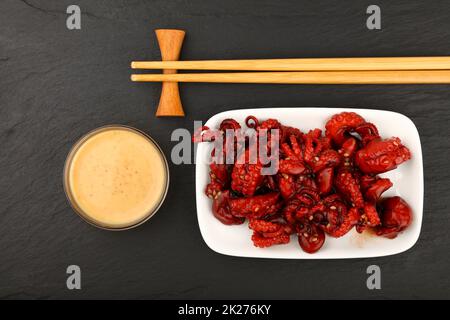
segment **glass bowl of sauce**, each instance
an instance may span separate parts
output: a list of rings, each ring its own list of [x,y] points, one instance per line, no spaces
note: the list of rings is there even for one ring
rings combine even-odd
[[[167,193],[169,182],[169,171],[167,161],[160,147],[151,137],[137,129],[122,125],[109,125],[92,130],[75,143],[68,155],[65,163],[63,180],[65,193],[74,211],[87,222],[99,228],[109,230],[125,230],[138,226],[152,217],[161,206]]]

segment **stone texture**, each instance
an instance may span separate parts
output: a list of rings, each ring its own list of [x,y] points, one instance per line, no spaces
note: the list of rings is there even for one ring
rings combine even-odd
[[[0,208],[0,298],[297,298],[450,298],[449,215],[450,87],[445,85],[353,86],[323,86],[192,84],[182,85],[182,97],[187,116],[181,119],[157,119],[153,116],[159,93],[159,85],[130,83],[129,63],[134,59],[160,59],[153,28],[178,27],[188,31],[182,54],[183,59],[361,56],[450,55],[450,23],[446,1],[376,1],[382,8],[382,31],[368,31],[365,26],[367,1],[245,1],[172,1],[2,0],[0,4]],[[70,147],[82,134],[98,126],[114,123],[129,124],[152,134],[168,155],[173,144],[170,140],[172,130],[179,127],[192,128],[193,120],[205,120],[215,113],[235,107],[313,106],[377,108],[401,112],[413,119],[421,134],[425,168],[425,202],[423,228],[419,242],[408,252],[390,257],[360,260],[320,261],[245,259],[218,255],[207,248],[202,239],[197,225],[194,189],[194,166],[171,166],[171,187],[163,208],[150,222],[132,231],[117,233],[96,230],[79,219],[68,206],[62,187],[63,162]],[[65,289],[65,269],[71,263],[82,267],[82,291],[75,292]],[[66,7],[75,2],[83,11],[81,31],[70,31],[65,28]],[[371,264],[380,264],[383,274],[381,291],[366,290],[366,267]]]

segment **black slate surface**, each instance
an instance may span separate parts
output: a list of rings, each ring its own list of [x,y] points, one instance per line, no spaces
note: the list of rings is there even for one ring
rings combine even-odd
[[[176,1],[112,0],[108,1],[66,0],[1,0],[0,8],[0,298],[287,298],[450,298],[449,215],[449,154],[450,87],[444,85],[354,86],[187,84],[182,86],[182,99],[188,116],[177,119],[158,119],[153,116],[159,95],[159,85],[130,83],[129,63],[134,59],[161,59],[152,29],[168,27],[182,28],[188,31],[181,57],[185,59],[361,56],[450,55],[450,6],[444,1],[237,1]],[[265,106],[321,106],[340,107],[353,106],[398,111],[410,117],[418,127],[422,141],[425,171],[425,201],[423,227],[419,242],[409,251],[395,256],[370,259],[319,261],[249,259],[223,256],[212,252],[202,240],[197,223],[194,193],[194,166],[171,166],[172,185],[163,208],[150,222],[132,231],[114,233],[97,230],[79,219],[68,206],[62,188],[62,170],[65,157],[72,144],[85,132],[101,125],[116,123],[131,125],[152,134],[168,155],[174,143],[170,141],[170,133],[181,126],[192,130],[193,120],[205,120],[217,112],[240,107],[261,107]],[[382,31],[367,31],[365,10],[369,4],[378,4],[382,10]],[[366,267],[376,263],[382,267],[382,290],[369,291],[366,287]],[[78,4],[82,10],[82,30],[70,31],[66,28],[66,9],[69,4]],[[76,264],[82,268],[82,290],[66,290],[66,266]]]

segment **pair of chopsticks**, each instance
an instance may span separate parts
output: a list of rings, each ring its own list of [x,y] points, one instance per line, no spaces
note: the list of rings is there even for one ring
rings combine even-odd
[[[391,57],[369,58],[304,58],[280,59],[230,60],[168,61],[134,61],[131,65],[131,69],[193,70],[242,71],[247,72],[230,72],[224,73],[216,72],[212,73],[132,74],[131,80],[138,82],[200,82],[223,83],[263,83],[286,84],[450,84],[450,56],[442,56],[438,57]]]

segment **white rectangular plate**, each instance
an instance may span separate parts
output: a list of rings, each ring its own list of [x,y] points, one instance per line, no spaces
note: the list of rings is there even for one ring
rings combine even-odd
[[[333,259],[374,257],[391,255],[403,252],[412,247],[418,239],[421,229],[424,191],[422,154],[419,134],[413,122],[407,117],[401,114],[388,111],[364,109],[318,108],[263,108],[261,109],[245,109],[228,111],[217,114],[209,119],[205,125],[211,128],[218,128],[221,121],[227,118],[234,118],[243,125],[246,117],[252,115],[259,119],[275,118],[285,125],[296,127],[307,133],[308,129],[320,128],[324,130],[325,123],[332,115],[345,111],[354,111],[377,126],[382,137],[386,138],[397,136],[412,151],[412,160],[400,165],[397,169],[381,175],[390,179],[395,185],[382,196],[400,196],[408,202],[413,211],[413,221],[410,227],[393,240],[375,236],[366,233],[360,234],[353,230],[343,237],[338,239],[327,237],[324,246],[316,254],[308,254],[302,251],[297,242],[297,237],[293,235],[289,244],[283,245],[278,245],[263,249],[254,247],[250,237],[252,233],[246,223],[236,226],[225,226],[212,215],[212,201],[204,194],[204,190],[209,181],[209,172],[208,161],[212,147],[212,143],[200,143],[197,150],[196,163],[196,196],[198,220],[201,233],[206,244],[213,250],[221,254],[246,257],[304,259]]]

